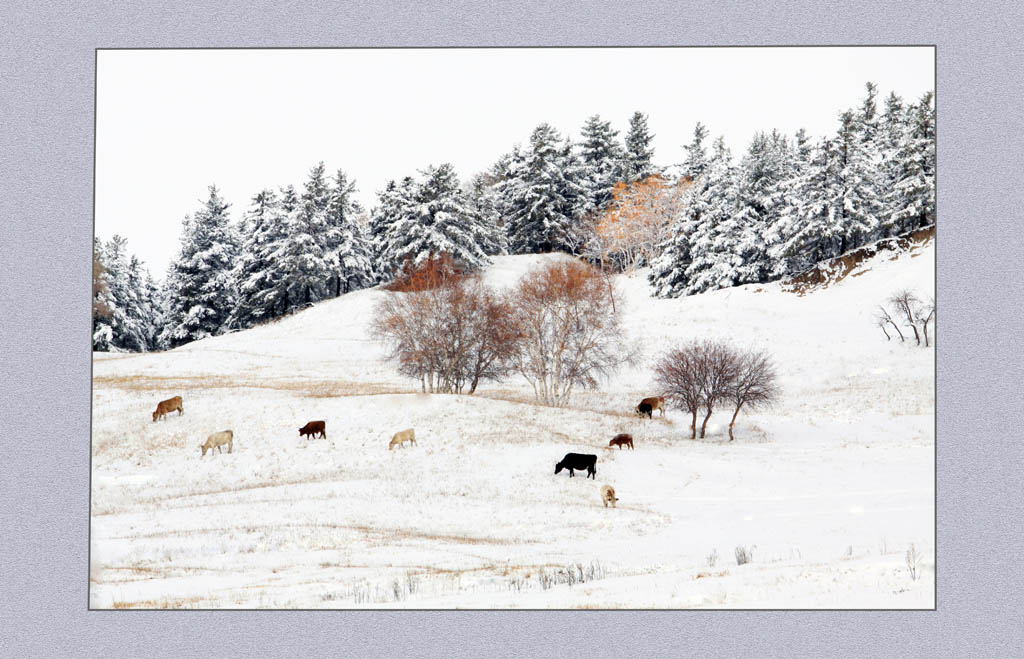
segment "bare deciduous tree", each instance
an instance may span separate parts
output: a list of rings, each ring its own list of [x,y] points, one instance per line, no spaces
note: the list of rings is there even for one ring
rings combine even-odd
[[[671,350],[662,357],[655,365],[656,382],[668,401],[691,415],[691,439],[695,439],[697,414],[703,401],[699,358],[700,344],[695,342],[688,345]]]
[[[548,405],[565,406],[576,387],[594,387],[623,364],[633,361],[636,351],[626,345],[615,301],[619,294],[612,283],[595,268],[577,261],[560,261],[529,272],[520,282],[513,296],[512,302],[515,324],[521,341],[515,359],[515,366],[533,387],[537,399]]]
[[[915,320],[915,311],[920,301],[908,288],[895,293],[890,297],[889,301],[899,317],[905,320],[907,324],[913,331],[918,345],[921,345],[921,338]]]
[[[876,323],[882,330],[886,336],[888,341],[892,338],[886,330],[886,326],[891,325],[900,337],[901,342],[905,340],[905,338],[902,332],[888,311],[884,307],[880,305],[879,310],[875,317]]]
[[[743,407],[754,408],[770,404],[778,397],[778,392],[774,367],[768,355],[762,352],[749,351],[737,356],[737,367],[735,379],[728,388],[728,397],[736,407],[729,425],[730,442],[734,440],[733,429],[737,415]]]
[[[893,293],[887,301],[888,307],[880,306],[874,318],[875,324],[882,329],[888,340],[892,338],[887,329],[889,327],[893,328],[903,343],[906,338],[901,329],[901,325],[912,330],[917,346],[929,347],[928,325],[933,321],[935,314],[935,302],[933,297],[926,301],[921,300],[914,292],[908,289],[903,289]]]
[[[928,325],[934,317],[935,313],[935,302],[934,297],[925,302],[922,302],[915,310],[915,320],[921,325],[925,348],[929,346]]]
[[[474,393],[481,380],[497,380],[508,374],[519,338],[508,301],[487,288],[477,276],[447,275],[435,278],[436,273],[410,272],[405,281],[411,283],[407,292],[389,295],[379,302],[370,331],[392,348],[391,357],[398,360],[399,373],[420,380],[422,391],[449,393]]]
[[[706,427],[716,403],[728,396],[738,373],[738,361],[735,351],[726,344],[713,341],[706,341],[701,344],[698,359],[698,374],[700,374],[702,403],[706,412],[701,427],[701,439],[706,437]]]

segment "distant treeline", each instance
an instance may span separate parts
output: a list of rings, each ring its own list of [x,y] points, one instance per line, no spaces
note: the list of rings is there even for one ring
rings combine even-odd
[[[840,114],[836,134],[813,140],[802,129],[791,137],[776,131],[756,134],[737,163],[720,137],[708,145],[710,130],[698,122],[682,162],[668,167],[656,166],[647,115],[635,112],[624,137],[596,114],[585,121],[578,141],[543,123],[533,131],[527,144],[514,146],[486,170],[461,181],[451,164],[443,163],[387,183],[370,211],[354,200],[355,184],[342,170],[329,177],[323,162],[313,167],[300,193],[292,186],[258,191],[236,221],[215,185],[197,211],[184,219],[180,250],[159,287],[119,236],[94,245],[94,349],[135,351],[172,348],[204,337],[258,324],[331,297],[393,279],[407,264],[420,265],[432,256],[448,255],[467,271],[485,265],[493,255],[564,251],[617,271],[646,266],[656,295],[671,297],[783,277],[870,242],[935,223],[935,110],[931,91],[910,104],[892,92],[879,108],[876,85],[869,83],[862,104]]]

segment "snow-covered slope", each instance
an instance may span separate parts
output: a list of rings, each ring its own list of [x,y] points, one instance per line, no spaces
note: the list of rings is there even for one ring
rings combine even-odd
[[[374,305],[387,291],[358,291],[271,324],[153,355],[94,355],[91,595],[93,606],[197,607],[929,607],[934,605],[934,351],[887,341],[871,321],[874,308],[898,287],[934,295],[934,248],[930,244],[898,257],[879,255],[836,285],[802,296],[782,292],[777,284],[739,287],[676,300],[652,299],[643,273],[617,279],[626,297],[625,329],[645,346],[645,360],[593,392],[580,392],[569,410],[535,406],[527,383],[514,377],[469,396],[423,395],[397,373],[365,331]],[[675,343],[705,336],[770,351],[777,364],[784,397],[773,410],[739,416],[736,442],[726,443],[727,413],[716,412],[705,440],[686,440],[687,421],[679,410],[647,422],[629,414],[639,397],[652,394],[650,361]],[[553,475],[553,465],[568,450],[599,453],[597,481]],[[553,255],[501,257],[485,273],[490,284],[505,286]],[[198,445],[213,431],[234,430],[234,452],[201,459]],[[155,402],[176,394],[184,398],[185,414],[152,424]],[[326,419],[328,440],[299,441],[297,427],[313,419]],[[414,426],[419,446],[388,452],[390,435]],[[603,449],[618,431],[635,435],[635,452]],[[604,509],[597,490],[613,483],[621,500],[617,509]],[[919,557],[916,580],[911,577],[905,557],[912,543]],[[736,549],[750,550],[753,560],[739,566]]]

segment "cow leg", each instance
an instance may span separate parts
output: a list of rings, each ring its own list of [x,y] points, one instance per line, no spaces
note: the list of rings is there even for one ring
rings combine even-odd
[[[232,452],[233,444],[234,443],[230,443],[228,444],[229,448],[229,454]]]
[[[573,469],[571,468],[569,469],[570,477],[571,479],[574,475]]]

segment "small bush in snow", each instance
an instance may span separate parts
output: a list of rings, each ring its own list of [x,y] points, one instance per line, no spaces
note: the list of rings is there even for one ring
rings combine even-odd
[[[737,546],[735,549],[735,556],[737,565],[743,565],[753,561],[753,547],[748,548],[743,546]]]
[[[916,550],[915,544],[911,543],[905,555],[906,564],[912,580],[917,580],[919,571],[920,557]]]
[[[707,556],[707,563],[708,567],[714,567],[718,559],[718,554],[717,549],[713,549]]]
[[[565,584],[571,586],[605,578],[606,572],[602,565],[596,560],[585,566],[579,562],[549,571],[542,568],[538,574],[538,580],[543,590],[547,590],[557,585]]]
[[[888,307],[881,304],[875,318],[875,323],[883,331],[888,341],[894,337],[889,332],[890,327],[899,338],[901,342],[905,342],[909,334],[904,334],[903,329],[911,330],[917,346],[929,347],[928,327],[935,317],[935,304],[934,297],[926,301],[919,299],[916,294],[908,289],[903,289],[892,294],[888,300]]]

